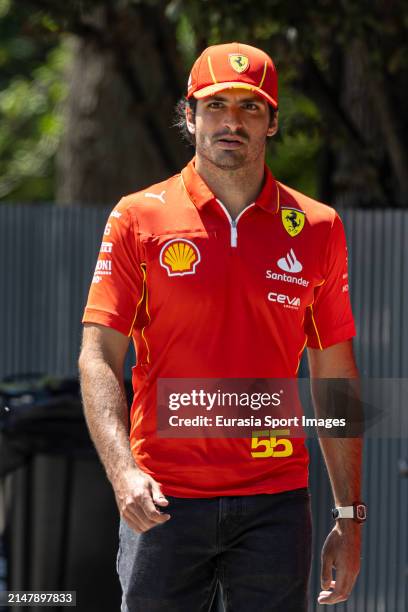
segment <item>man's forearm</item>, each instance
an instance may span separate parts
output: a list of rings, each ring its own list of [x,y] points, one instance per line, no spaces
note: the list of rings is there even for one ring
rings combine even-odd
[[[334,498],[336,506],[347,506],[361,499],[361,476],[362,454],[362,440],[359,438],[337,438],[321,437],[320,444],[329,475]]]
[[[361,499],[361,477],[363,440],[358,434],[362,435],[363,414],[360,399],[359,379],[357,377],[357,371],[351,371],[350,378],[336,379],[319,379],[311,381],[315,412],[317,416],[324,417],[331,415],[342,417],[346,416],[346,427],[350,433],[357,437],[332,437],[324,435],[318,437],[329,475],[332,490],[336,506],[347,506]],[[328,433],[323,430],[324,434]]]
[[[109,365],[103,359],[87,358],[86,354],[82,354],[80,361],[80,371],[81,387],[86,421],[93,441],[110,481],[114,481],[116,477],[128,470],[137,467],[132,455],[130,448],[128,432],[128,407],[123,386]]]

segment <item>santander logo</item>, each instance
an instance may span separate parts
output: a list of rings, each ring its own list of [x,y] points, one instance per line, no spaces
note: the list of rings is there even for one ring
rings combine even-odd
[[[286,272],[297,273],[301,271],[303,267],[301,263],[297,259],[293,249],[290,249],[289,253],[284,257],[280,258],[277,263],[278,267]]]

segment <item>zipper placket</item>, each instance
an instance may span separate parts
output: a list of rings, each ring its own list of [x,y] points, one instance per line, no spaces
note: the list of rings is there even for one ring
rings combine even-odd
[[[252,203],[242,210],[234,220],[222,202],[218,199],[216,199],[217,202],[221,207],[226,215],[228,220],[230,224],[231,231],[230,236],[230,246],[236,249],[238,238],[237,225],[238,221],[245,211],[254,206],[255,206],[255,203]]]

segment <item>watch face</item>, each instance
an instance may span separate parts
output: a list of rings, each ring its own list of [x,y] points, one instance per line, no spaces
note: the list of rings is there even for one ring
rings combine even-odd
[[[338,512],[337,508],[334,508],[332,511],[332,515],[334,519],[337,519],[339,515],[339,510]]]
[[[365,521],[366,519],[366,509],[365,505],[361,504],[357,504],[355,508],[356,515],[356,519],[361,521]]]

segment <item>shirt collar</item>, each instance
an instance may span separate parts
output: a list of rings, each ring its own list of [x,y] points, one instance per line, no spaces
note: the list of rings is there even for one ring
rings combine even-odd
[[[197,172],[195,168],[195,156],[182,171],[181,175],[183,183],[189,197],[196,207],[200,209],[211,201],[215,200],[215,196],[201,177]],[[279,210],[279,191],[278,184],[267,165],[265,163],[265,179],[263,187],[257,199],[256,198],[255,204],[267,211],[276,214]]]

